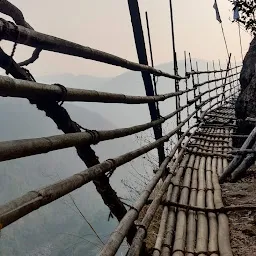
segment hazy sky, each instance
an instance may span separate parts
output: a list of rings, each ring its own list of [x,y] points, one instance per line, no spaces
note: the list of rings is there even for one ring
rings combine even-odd
[[[128,7],[127,0],[46,0],[42,1],[28,0],[9,0],[22,10],[27,22],[38,31],[73,41],[80,44],[115,54],[133,61],[138,61],[134,43]],[[184,50],[191,51],[192,57],[210,60],[220,60],[224,61],[227,56],[220,25],[216,20],[213,5],[214,0],[173,0],[177,53],[178,59],[182,59]],[[169,0],[139,0],[140,9],[146,38],[145,21],[145,11],[148,11],[150,22],[155,64],[161,64],[172,60],[172,49],[170,25]],[[126,71],[126,70],[88,60],[81,59],[48,52],[43,52],[37,62],[28,66],[34,75],[41,75],[61,73],[86,74],[100,76],[114,76]],[[232,14],[232,7],[228,0],[222,0],[218,2],[229,49],[237,59],[241,59],[237,24],[231,24]],[[14,58],[19,61],[25,59],[30,55],[32,49],[19,45]],[[252,37],[248,33],[241,30],[244,54],[247,50]],[[12,44],[1,42],[1,45],[9,55],[11,51]]]

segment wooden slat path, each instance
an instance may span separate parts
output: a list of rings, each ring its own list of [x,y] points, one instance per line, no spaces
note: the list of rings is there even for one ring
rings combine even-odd
[[[199,128],[196,132],[203,134],[191,139],[186,148],[191,149],[196,152],[187,151],[179,165],[175,170],[176,174],[173,178],[169,186],[165,199],[167,202],[176,203],[183,205],[201,207],[199,208],[217,209],[223,207],[221,192],[221,188],[218,180],[223,171],[228,166],[228,159],[224,157],[218,156],[220,152],[225,155],[232,150],[232,135],[234,128],[223,126],[223,122],[227,121],[226,116],[231,117],[227,125],[234,124],[235,119],[234,112],[230,104],[228,108],[219,108],[211,112],[211,118],[206,119],[205,124],[210,126],[213,122],[216,127],[210,128]],[[184,208],[167,205],[163,207],[161,218],[159,218],[159,230],[148,230],[146,241],[147,245],[154,256],[167,255],[181,256],[186,255],[192,256],[197,255],[204,256],[208,255],[217,256],[233,256],[230,243],[228,216],[222,212],[218,213],[190,210],[189,207]],[[136,250],[138,241],[135,238],[134,241],[127,255],[137,255]],[[150,206],[142,221],[142,223],[147,218]],[[213,156],[203,155],[204,152],[211,152]],[[144,230],[143,226],[138,225],[138,230]],[[226,113],[224,119],[220,116],[222,112]],[[226,135],[222,137],[212,136],[216,134]],[[199,144],[202,147],[194,147]],[[151,240],[155,241],[154,245]]]

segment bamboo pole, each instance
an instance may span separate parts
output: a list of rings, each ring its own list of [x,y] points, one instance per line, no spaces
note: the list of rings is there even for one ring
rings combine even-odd
[[[204,84],[215,82],[221,81],[227,79],[225,78],[230,78],[235,76],[236,75],[241,73],[239,71],[238,73],[232,74],[226,77],[218,78],[207,81],[205,81],[201,83],[195,84],[196,87],[206,85]],[[230,83],[228,83],[223,84],[226,85]]]
[[[99,50],[84,46],[62,39],[52,36],[41,33],[34,30],[28,29],[22,26],[18,26],[3,19],[0,19],[0,34],[1,38],[6,40],[36,48],[39,48],[43,50],[60,53],[73,56],[96,61],[108,64],[125,68],[130,70],[137,71],[141,71],[148,72],[152,74],[157,76],[161,76],[174,79],[186,79],[183,77],[169,74],[162,71],[146,65],[136,63],[114,55]],[[9,33],[5,33],[6,30]]]
[[[220,183],[223,183],[226,179],[234,170],[241,162],[243,156],[237,155],[231,162],[229,165],[224,171],[220,178]],[[241,148],[242,150],[247,149],[252,142],[255,141],[256,135],[256,126],[249,135],[243,144]]]
[[[197,229],[196,248],[196,252],[206,252],[207,251],[208,233],[208,225],[206,215],[204,212],[198,212],[197,215]],[[205,175],[206,175],[205,171],[206,157],[202,156],[199,161],[198,176],[198,186],[197,197],[197,201],[196,205],[199,207],[205,207],[205,196],[206,180]],[[204,256],[205,254],[204,253],[200,253],[199,256]],[[207,144],[210,142],[206,142]]]
[[[221,142],[226,143],[227,143],[224,139],[222,140],[223,139],[218,139],[218,136],[217,139],[202,138],[201,139],[206,141],[213,142],[218,142],[223,143]],[[196,139],[200,138],[198,136],[193,136],[192,138]],[[209,135],[209,137],[213,137],[215,136]],[[214,128],[212,127],[211,127],[209,128]]]
[[[221,213],[219,214],[218,215],[218,242],[220,254],[222,256],[233,256],[230,244],[229,226],[228,219],[227,215],[225,213]],[[212,180],[214,191],[214,200],[215,208],[220,208],[224,206],[222,201],[221,188],[219,184],[218,175],[217,173],[219,172],[217,169],[217,162],[216,158],[213,158],[212,163]]]
[[[173,241],[175,226],[176,212],[176,208],[168,206],[167,205],[168,210],[167,217],[168,215],[168,220],[166,224],[165,237],[162,250],[162,256],[169,255],[169,247],[171,244],[172,239]],[[178,170],[179,170],[179,174],[171,185],[170,185],[173,189],[171,198],[171,202],[175,202],[178,200],[179,192],[179,187],[177,186],[173,186],[173,183],[174,184],[179,185],[182,175],[183,175],[186,168],[187,164],[189,160],[189,155],[186,155],[186,159],[185,157]]]
[[[177,220],[176,225],[174,242],[172,255],[175,256],[183,255],[183,252],[185,248],[186,230],[187,225],[186,224],[187,222],[186,213],[184,210],[178,209],[177,212]],[[180,197],[179,202],[181,204],[188,204],[189,197],[189,193],[190,191],[188,187],[190,186],[192,173],[194,168],[198,168],[198,161],[199,157],[193,154],[190,154],[190,158],[187,166],[183,181],[183,185],[184,187],[182,188]]]
[[[218,153],[212,152],[214,153],[207,152],[203,152],[197,151],[193,149],[186,148],[186,151],[191,153],[203,156],[211,156],[226,157],[230,157],[230,156],[226,154]]]
[[[174,92],[160,95],[150,96],[133,96],[129,95],[112,93],[102,92],[94,90],[78,89],[69,88],[65,87],[65,93],[63,90],[58,84],[46,84],[29,81],[18,79],[13,79],[9,77],[5,76],[0,76],[0,96],[9,97],[26,98],[32,100],[37,100],[43,97],[47,97],[47,100],[52,100],[59,101],[63,100],[66,102],[87,102],[110,103],[140,104],[164,101],[172,97],[186,93],[194,89],[189,89],[182,91]]]
[[[218,73],[224,72],[230,70],[235,69],[241,67],[242,67],[242,65],[238,65],[238,66],[228,69],[213,70],[199,71],[193,71],[187,72],[188,75],[203,74]]]
[[[196,212],[215,213],[215,214],[233,212],[240,211],[244,211],[246,210],[251,211],[255,211],[256,209],[256,205],[250,204],[242,205],[228,206],[224,206],[220,208],[201,207],[189,205],[186,205],[174,202],[168,201],[164,202],[163,201],[162,205],[172,207],[174,207],[187,210],[188,211]],[[193,189],[196,190],[197,190],[197,188]],[[192,191],[194,190],[192,189],[191,189]],[[196,231],[196,230],[197,229],[193,230]]]
[[[252,147],[252,151],[254,151],[254,152],[247,155],[243,160],[239,166],[233,171],[231,175],[231,179],[232,181],[236,181],[242,174],[244,172],[250,168],[255,162],[256,156],[256,143],[255,141]]]
[[[208,220],[209,229],[208,246],[208,251],[211,252],[216,252],[218,251],[218,226],[217,217],[215,213],[210,212],[207,214]],[[209,209],[213,209],[215,208],[214,203],[213,186],[212,181],[212,157],[207,157],[206,164],[206,207]],[[218,256],[218,253],[214,253],[210,255],[213,256]]]
[[[218,117],[223,119],[236,120],[237,120],[237,118],[232,116],[221,115],[217,114],[212,114],[210,113],[205,116],[214,117]]]
[[[187,227],[186,246],[186,250],[188,251],[187,256],[193,256],[195,255],[191,252],[194,252],[196,238],[197,214],[193,211],[189,210],[188,212],[187,223]],[[191,189],[189,200],[189,205],[193,207],[194,206],[196,206],[197,193],[198,183],[198,171],[197,171],[199,167],[199,157],[197,156],[195,160],[192,176],[191,185],[192,191]],[[202,144],[205,144],[205,141],[201,141]]]
[[[217,160],[217,164],[218,176],[222,176],[221,175],[223,171],[223,159],[227,159],[228,155],[225,156],[227,157],[219,157],[218,155]],[[222,134],[224,133],[224,129],[218,129],[217,131],[218,133],[222,133]],[[218,144],[219,147],[218,150],[221,150],[221,147],[223,143],[224,142]],[[229,144],[227,141],[225,144]]]

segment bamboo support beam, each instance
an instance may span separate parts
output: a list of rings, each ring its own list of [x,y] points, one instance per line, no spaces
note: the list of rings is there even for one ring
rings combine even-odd
[[[225,138],[230,138],[228,137],[235,138],[246,138],[249,136],[247,135],[238,135],[232,134],[228,135],[224,134],[209,134],[201,132],[197,132],[196,134],[195,132],[195,135],[199,135],[212,137]]]
[[[242,161],[240,165],[232,172],[231,176],[231,180],[234,181],[236,180],[247,170],[255,163],[256,155],[256,143],[255,141],[252,147],[252,153],[248,154],[247,155]]]
[[[216,153],[214,151],[213,153],[207,152],[198,152],[192,149],[190,149],[186,147],[185,149],[186,151],[191,153],[196,154],[203,156],[207,156],[218,157],[223,157],[227,158],[231,156],[227,154]]]
[[[220,183],[223,183],[226,179],[234,170],[241,162],[242,160],[242,156],[240,155],[236,155],[229,165],[224,171],[220,178]],[[241,148],[241,150],[247,149],[249,146],[250,145],[255,141],[256,137],[256,126],[249,135],[243,144]]]
[[[233,120],[237,120],[237,118],[233,116],[228,116],[216,114],[209,113],[205,115],[211,117],[216,117],[226,119]]]
[[[180,209],[184,209],[186,211],[191,211],[209,213],[224,213],[240,211],[256,211],[256,205],[252,204],[228,206],[224,206],[220,208],[213,208],[201,207],[183,204],[169,201],[165,201],[167,202],[162,202],[162,206],[163,205],[180,208]],[[210,190],[212,190],[212,188],[207,188]]]

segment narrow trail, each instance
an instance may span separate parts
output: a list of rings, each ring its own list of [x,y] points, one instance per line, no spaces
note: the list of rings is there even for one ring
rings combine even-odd
[[[223,207],[222,192],[218,179],[228,164],[228,160],[225,156],[232,148],[232,139],[230,135],[233,133],[233,118],[235,118],[232,104],[227,106],[221,106],[211,112],[202,125],[197,131],[197,135],[193,135],[185,150],[187,150],[176,171],[176,175],[173,177],[166,194],[166,201],[183,205],[194,206],[202,208],[214,209]],[[165,205],[162,209],[162,214],[158,216],[159,222],[158,226],[148,230],[147,246],[152,250],[154,256],[167,255],[181,256],[185,255],[190,256],[196,255],[201,256],[215,256],[219,255],[224,256],[233,256],[230,244],[229,225],[229,221],[226,213],[216,213],[212,212],[196,211],[179,207]],[[157,235],[154,244],[151,235],[154,236],[154,232]]]

